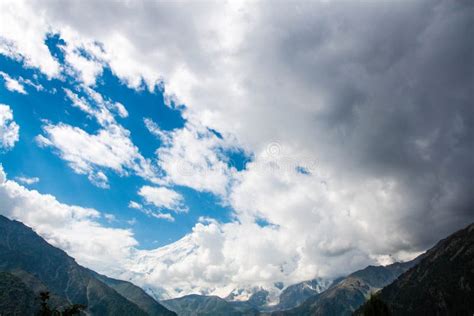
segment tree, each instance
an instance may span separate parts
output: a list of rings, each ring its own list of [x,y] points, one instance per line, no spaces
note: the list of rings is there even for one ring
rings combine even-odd
[[[378,295],[371,295],[370,299],[360,308],[354,313],[354,315],[365,316],[391,316],[391,313],[386,303],[382,301]]]
[[[80,315],[82,310],[86,309],[86,306],[81,304],[74,304],[66,307],[61,311],[55,309],[51,309],[48,304],[48,300],[50,299],[50,292],[40,292],[39,297],[40,301],[41,301],[40,305],[40,309],[37,316],[67,316]]]

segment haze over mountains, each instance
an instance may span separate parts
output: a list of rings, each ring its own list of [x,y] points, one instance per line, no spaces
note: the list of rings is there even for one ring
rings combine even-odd
[[[474,224],[446,238],[424,254],[409,262],[380,266],[369,266],[332,282],[316,279],[303,282],[282,288],[277,301],[271,300],[268,291],[255,289],[248,299],[243,299],[235,291],[225,298],[215,296],[191,295],[159,302],[140,288],[129,282],[109,278],[79,265],[63,251],[51,246],[29,228],[19,222],[0,216],[0,313],[12,314],[33,315],[39,308],[38,294],[42,291],[51,291],[50,305],[60,308],[72,303],[86,305],[89,315],[166,315],[193,316],[216,315],[245,316],[268,315],[276,316],[291,315],[350,315],[363,305],[371,294],[377,293],[395,315],[448,314],[456,313],[466,315],[474,311],[472,296],[474,292]]]

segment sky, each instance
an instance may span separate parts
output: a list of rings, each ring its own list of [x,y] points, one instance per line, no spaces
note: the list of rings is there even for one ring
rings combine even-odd
[[[371,264],[383,264],[410,259],[474,220],[474,129],[474,42],[470,39],[474,25],[474,5],[469,1],[195,1],[191,2],[127,1],[1,1],[0,9],[0,214],[22,221],[54,245],[66,251],[81,264],[110,276],[131,280],[161,299],[195,293],[226,295],[235,288],[274,287],[275,282],[289,284],[317,277],[331,279]]]

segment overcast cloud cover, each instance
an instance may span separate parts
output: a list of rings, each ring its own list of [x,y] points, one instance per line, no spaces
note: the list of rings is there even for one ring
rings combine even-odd
[[[53,197],[27,189],[1,173],[1,212],[25,222],[86,265],[110,275],[129,278],[141,285],[163,287],[170,296],[205,291],[223,295],[234,287],[270,286],[277,281],[290,283],[315,277],[332,278],[372,263],[384,263],[411,258],[441,238],[474,220],[474,112],[473,108],[474,74],[474,4],[470,1],[289,1],[233,2],[77,1],[3,1],[0,5],[0,53],[23,61],[26,67],[37,68],[51,78],[60,78],[66,73],[76,76],[90,100],[82,100],[70,92],[70,103],[96,119],[101,130],[93,136],[75,126],[45,124],[43,133],[36,137],[38,145],[49,147],[77,173],[86,175],[96,186],[108,188],[107,170],[122,174],[134,174],[150,182],[138,193],[145,199],[130,206],[140,208],[145,203],[186,212],[186,200],[167,186],[178,185],[213,194],[233,209],[233,222],[223,223],[204,217],[183,240],[156,250],[139,250],[131,230],[106,227],[96,219],[106,216],[95,210],[62,204]],[[164,145],[156,149],[156,161],[144,158],[116,117],[127,118],[127,108],[94,92],[96,80],[106,66],[132,88],[153,90],[156,85],[163,87],[170,106],[180,105],[186,126],[166,133],[148,117],[142,122]],[[0,105],[1,151],[13,147],[19,131],[8,105]],[[65,64],[52,57],[44,42],[46,34],[57,33],[65,40]],[[238,148],[253,159],[239,172],[219,153]],[[10,83],[10,88],[24,94],[24,89]],[[87,51],[92,58],[83,57],[79,49]],[[91,144],[90,151],[84,151],[84,143]],[[51,221],[50,213],[61,218]]]

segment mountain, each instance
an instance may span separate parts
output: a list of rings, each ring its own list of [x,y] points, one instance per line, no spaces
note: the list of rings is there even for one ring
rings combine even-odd
[[[271,309],[275,304],[278,299],[281,292],[281,287],[274,286],[266,288],[262,287],[252,287],[244,289],[235,289],[224,299],[229,302],[234,306],[242,310],[246,310],[250,309],[263,311],[267,311]]]
[[[116,291],[121,295],[127,299],[135,304],[143,310],[150,316],[157,315],[164,315],[168,316],[175,315],[175,313],[170,311],[160,304],[143,290],[139,287],[130,282],[115,279],[96,273],[95,271],[89,270],[96,278],[104,283]]]
[[[355,272],[333,284],[326,290],[309,298],[296,308],[272,313],[273,316],[288,315],[351,315],[358,307],[364,303],[370,294],[379,290],[396,279],[399,275],[415,265],[419,258],[412,261],[404,263],[396,263],[385,266],[369,266],[364,269]]]
[[[224,299],[217,296],[195,295],[188,295],[178,298],[161,301],[161,303],[169,309],[175,311],[179,316],[204,315],[257,315],[261,312],[269,312],[282,309],[282,307],[290,308],[296,306],[310,296],[320,292],[329,286],[330,282],[319,279],[309,280],[297,284],[291,285],[282,291],[279,297],[280,303],[271,305],[274,300],[269,297],[272,293],[263,288],[243,289],[235,289]]]
[[[386,303],[393,315],[474,315],[474,223],[467,227],[442,240],[427,252],[421,261],[415,266],[401,275],[397,280],[383,289],[379,294],[379,298]]]
[[[243,302],[229,302],[219,297],[215,296],[193,295],[188,295],[183,297],[161,301],[162,304],[169,309],[175,312],[180,316],[209,316],[213,315],[218,316],[251,316],[259,314],[258,310],[255,309]]]
[[[36,308],[35,300],[36,294],[23,283],[21,279],[8,272],[0,272],[0,315],[33,315],[37,309]]]
[[[133,301],[131,293],[137,291],[135,286],[131,285],[121,293],[128,292],[124,296],[110,286],[94,272],[79,265],[63,251],[49,244],[30,228],[17,221],[12,221],[0,215],[0,270],[2,274],[2,286],[11,284],[13,289],[21,290],[26,307],[38,309],[38,292],[48,290],[51,294],[50,304],[57,308],[71,304],[82,304],[87,306],[87,312],[91,315],[176,315],[163,308],[163,312],[147,313],[145,307],[141,308],[136,304],[142,303],[139,299]],[[13,295],[7,295],[2,291],[0,305],[6,312],[18,297]],[[8,314],[1,309],[1,314]]]
[[[133,274],[129,277],[134,278],[141,278],[145,275],[153,275],[156,269],[173,265],[183,260],[189,256],[196,255],[199,246],[195,240],[190,235],[186,235],[178,241],[156,249],[144,251],[140,250],[134,250],[134,255]],[[194,285],[190,285],[185,282],[182,284],[176,284],[172,287],[164,288],[158,285],[148,285],[145,291],[157,300],[163,300],[183,296],[192,292],[195,291]],[[211,293],[209,290],[207,293]]]
[[[330,281],[326,281],[318,278],[311,280],[305,281],[295,284],[289,286],[282,291],[279,297],[279,303],[272,308],[272,310],[284,310],[293,308],[299,305],[303,302],[310,297],[320,293],[328,288],[331,283]]]
[[[338,313],[342,311],[348,315],[365,301],[367,296],[372,292],[380,289],[391,282],[415,263],[415,261],[404,263],[397,263],[387,266],[371,266],[353,273],[347,277],[339,279],[331,284],[330,280],[316,279],[310,280],[291,285],[283,289],[279,296],[279,304],[269,305],[269,291],[262,288],[246,289],[235,289],[224,299],[216,296],[194,295],[189,295],[178,298],[161,301],[161,303],[181,316],[202,315],[257,315],[259,311],[264,314],[269,312],[288,310],[284,312],[277,312],[273,315],[298,315],[305,313],[307,309],[311,310],[312,306],[303,305],[299,308],[295,308],[310,298],[309,302],[321,293],[321,299],[317,302],[322,306],[321,313],[325,315],[326,310],[334,310]],[[326,288],[330,292],[324,294]],[[335,310],[332,305],[338,306]],[[342,300],[343,304],[339,304]]]

